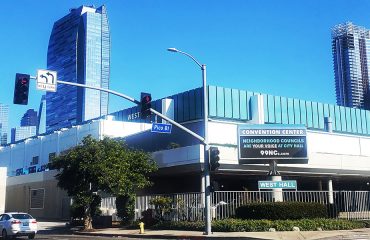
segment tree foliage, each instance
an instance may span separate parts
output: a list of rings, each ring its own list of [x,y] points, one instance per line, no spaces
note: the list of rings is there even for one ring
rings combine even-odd
[[[100,200],[95,193],[99,190],[117,197],[127,196],[130,200],[135,196],[135,192],[139,189],[149,186],[151,183],[147,175],[156,170],[156,165],[149,154],[145,152],[128,148],[124,142],[108,138],[101,140],[96,140],[89,135],[83,139],[81,144],[68,150],[67,152],[53,159],[50,164],[49,168],[60,170],[56,176],[59,187],[67,191],[68,195],[72,197],[76,204],[84,209],[84,225],[85,229],[92,229],[92,215],[96,212],[97,201],[100,205]],[[124,213],[121,215],[132,216],[132,214]],[[126,201],[120,201],[127,205]],[[121,205],[116,207],[121,209]]]

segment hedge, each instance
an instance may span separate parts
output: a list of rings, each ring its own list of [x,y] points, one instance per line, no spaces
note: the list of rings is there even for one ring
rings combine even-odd
[[[246,219],[265,219],[272,220],[303,219],[324,218],[328,218],[328,213],[325,205],[318,203],[292,202],[266,202],[264,203],[251,203],[237,208],[235,214],[235,218]]]
[[[268,231],[270,228],[274,228],[278,231],[292,231],[293,227],[299,227],[303,231],[316,231],[319,227],[323,230],[350,230],[358,228],[363,228],[367,225],[364,222],[332,219],[312,219],[290,220],[253,220],[231,219],[220,220],[212,221],[212,231],[217,232],[259,232]],[[160,222],[151,227],[151,229],[166,230],[179,230],[200,231],[204,231],[204,222],[199,221],[197,222]]]

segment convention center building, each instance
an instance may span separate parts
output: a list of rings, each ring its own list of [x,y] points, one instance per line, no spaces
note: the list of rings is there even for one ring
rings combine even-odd
[[[370,111],[310,101],[208,85],[208,141],[211,146],[219,148],[220,167],[211,173],[211,185],[213,191],[251,191],[258,190],[258,181],[269,179],[271,160],[277,163],[277,171],[283,180],[295,180],[297,190],[323,191],[328,189],[341,190],[370,190]],[[153,122],[161,123],[166,121],[153,115],[146,120],[140,119],[140,107],[132,107],[108,115],[100,119],[92,120],[77,126],[62,129],[0,147],[0,174],[6,183],[0,186],[0,195],[5,196],[3,201],[0,197],[0,211],[26,211],[37,217],[61,218],[67,217],[70,201],[66,193],[57,187],[56,171],[47,169],[47,164],[52,157],[58,155],[79,144],[85,136],[90,135],[98,139],[108,137],[124,139],[129,146],[150,152],[160,169],[152,176],[154,185],[144,190],[139,194],[197,192],[203,191],[204,147],[200,140],[173,125],[171,133],[159,133],[151,131]],[[198,134],[204,137],[204,112],[202,87],[152,101],[152,108],[172,119]]]

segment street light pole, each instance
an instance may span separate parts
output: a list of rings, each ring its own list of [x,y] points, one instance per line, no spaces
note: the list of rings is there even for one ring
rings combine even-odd
[[[203,90],[203,105],[204,113],[203,111],[204,131],[204,169],[203,174],[205,186],[204,196],[205,202],[205,234],[210,236],[211,232],[211,211],[210,207],[211,203],[211,198],[210,193],[211,195],[210,182],[210,174],[209,153],[208,130],[208,96],[207,92],[206,71],[206,64],[201,64],[191,55],[185,52],[183,52],[175,48],[168,48],[167,51],[179,53],[187,56],[193,60],[202,70]]]

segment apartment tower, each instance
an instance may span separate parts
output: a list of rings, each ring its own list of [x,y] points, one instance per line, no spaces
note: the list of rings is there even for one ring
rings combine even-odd
[[[357,26],[350,22],[337,25],[332,30],[332,48],[335,77],[336,97],[337,105],[356,108],[369,109],[370,102],[369,93],[369,78],[370,56],[370,31],[363,27]]]

